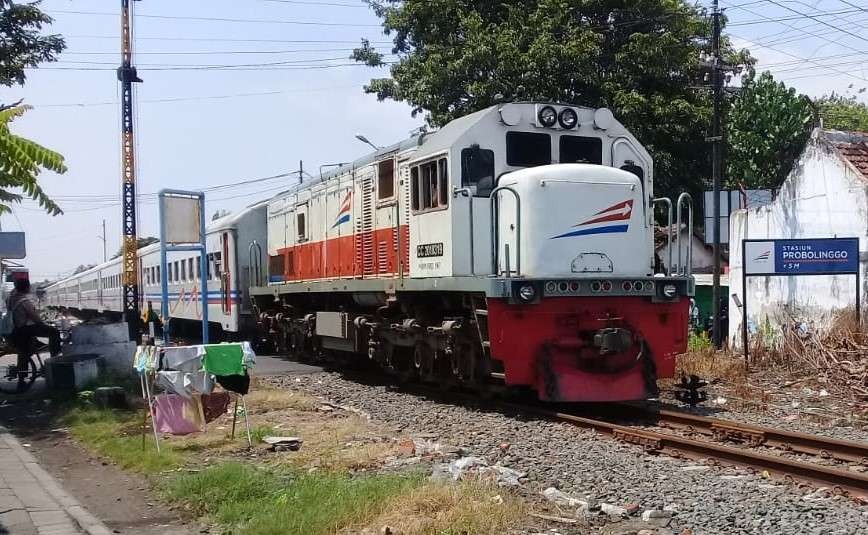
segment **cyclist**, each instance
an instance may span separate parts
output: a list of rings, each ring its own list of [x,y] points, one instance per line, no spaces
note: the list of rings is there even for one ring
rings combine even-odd
[[[14,290],[10,293],[6,305],[13,317],[14,329],[10,338],[18,353],[18,367],[19,373],[27,370],[28,359],[33,348],[33,339],[37,337],[47,337],[49,341],[49,348],[52,357],[59,355],[61,348],[60,332],[55,328],[45,323],[40,316],[30,293],[31,285],[28,279],[15,279],[14,284]]]

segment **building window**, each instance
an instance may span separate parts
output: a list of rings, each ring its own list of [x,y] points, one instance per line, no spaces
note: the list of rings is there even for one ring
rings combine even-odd
[[[414,211],[420,211],[442,209],[448,206],[448,179],[447,158],[427,162],[415,167],[411,171],[411,189]]]
[[[378,163],[378,200],[384,200],[393,198],[395,193],[395,163],[394,159],[388,159]]]
[[[560,137],[559,146],[560,152],[559,163],[586,163],[602,165],[602,139],[598,138],[566,135]]]
[[[550,134],[526,132],[506,132],[506,140],[507,164],[511,166],[526,167],[531,167],[543,165],[549,165],[551,162],[551,139]]]
[[[475,187],[475,191],[474,195],[480,197],[489,197],[494,186],[495,163],[493,150],[485,149],[480,149],[478,145],[474,145],[468,148],[462,149],[461,154],[462,187]]]

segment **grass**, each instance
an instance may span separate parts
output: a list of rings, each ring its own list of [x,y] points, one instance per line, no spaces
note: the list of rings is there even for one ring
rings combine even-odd
[[[383,513],[391,500],[418,487],[423,481],[421,475],[384,475],[356,477],[341,474],[318,472],[311,474],[268,470],[237,462],[227,462],[190,474],[182,474],[172,479],[165,487],[164,494],[172,502],[181,503],[191,512],[223,526],[231,533],[266,535],[272,534],[311,535],[333,533],[351,526],[369,523]]]
[[[369,532],[379,533],[387,525],[393,533],[423,535],[499,534],[515,528],[527,515],[527,506],[518,499],[491,486],[474,481],[465,481],[457,484],[431,483],[418,487],[391,501],[383,513],[367,524]]]
[[[143,450],[142,431],[142,412],[109,410],[85,406],[74,407],[65,417],[64,421],[73,437],[101,455],[110,459],[124,469],[146,474],[151,474],[180,467],[185,461],[186,453],[167,443],[161,443],[161,453],[156,451],[152,432],[149,427],[146,431]]]

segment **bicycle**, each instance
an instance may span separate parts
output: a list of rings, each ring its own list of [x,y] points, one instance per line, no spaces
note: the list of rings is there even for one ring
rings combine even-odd
[[[7,357],[11,355],[16,355],[16,363],[7,365],[0,376],[0,392],[8,394],[18,394],[28,391],[37,379],[46,376],[42,354],[49,351],[49,346],[34,338],[31,342],[28,352],[27,364],[24,370],[19,370],[17,363],[17,350],[9,340],[4,340],[0,352],[0,357]]]

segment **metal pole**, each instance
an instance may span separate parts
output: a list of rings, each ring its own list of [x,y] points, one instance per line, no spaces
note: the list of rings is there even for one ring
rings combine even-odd
[[[748,295],[746,285],[747,278],[746,271],[746,260],[745,243],[743,239],[741,243],[742,249],[742,334],[743,348],[746,370],[749,365],[748,319],[748,311],[747,307],[748,299]]]
[[[142,81],[137,75],[136,69],[132,65],[132,37],[130,5],[131,0],[121,0],[121,17],[122,61],[116,75],[121,83],[122,141],[123,187],[122,194],[123,260],[122,264],[123,302],[126,321],[128,325],[130,340],[139,341],[139,314],[137,236],[135,174],[134,135],[133,131],[134,117],[132,83]]]
[[[201,264],[200,274],[201,282],[202,314],[202,340],[203,344],[209,344],[209,318],[208,313],[209,301],[207,271],[207,254],[205,212],[205,200],[204,193],[199,195],[200,209],[200,232],[201,254],[200,252]]]
[[[107,262],[107,245],[106,224],[105,219],[103,219],[102,222],[102,235],[104,258],[104,263]]]
[[[169,345],[170,335],[170,325],[168,285],[169,279],[167,255],[166,232],[164,218],[164,210],[165,196],[161,193],[159,196],[160,254],[160,276],[159,274],[161,289],[161,314],[163,326],[163,341],[165,345]]]
[[[720,38],[721,29],[718,0],[713,0],[713,38],[712,42],[713,54],[712,62],[713,102],[712,162],[713,192],[713,258],[714,265],[713,272],[712,304],[713,316],[713,343],[715,348],[719,349],[722,343],[720,309],[720,273],[721,269],[720,254],[720,194],[722,169],[721,146],[721,115],[722,85],[723,79],[721,75]]]

